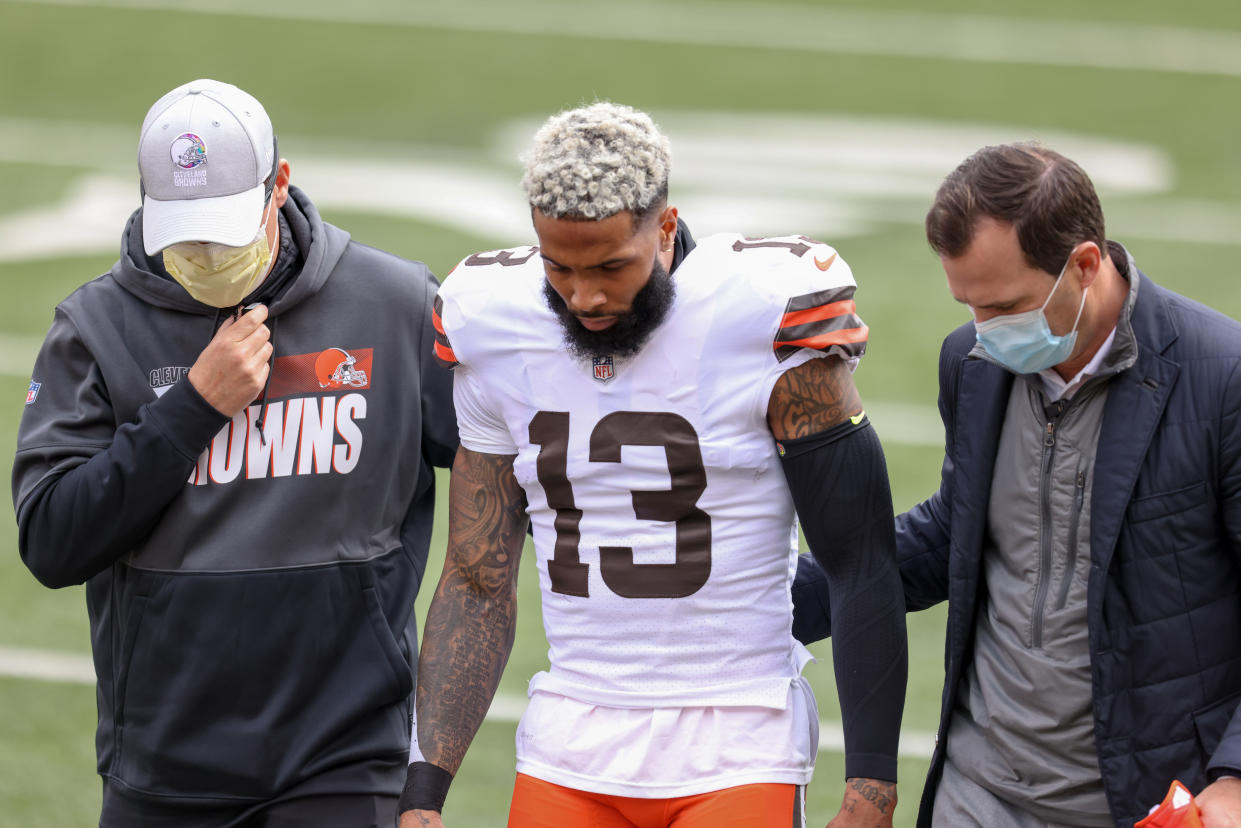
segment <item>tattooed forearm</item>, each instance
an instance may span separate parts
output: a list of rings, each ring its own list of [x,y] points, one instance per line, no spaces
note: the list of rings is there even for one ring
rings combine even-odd
[[[483,454],[460,449],[453,467],[450,489],[449,544],[443,572],[429,611],[420,655],[416,698],[419,746],[426,760],[455,774],[472,739],[487,712],[512,647],[516,616],[516,576],[526,525],[524,496],[512,473],[513,457]]]
[[[883,816],[891,815],[897,800],[895,783],[872,779],[862,778],[851,778],[848,782],[848,787],[862,799],[868,803]]]
[[[861,412],[863,407],[846,362],[837,356],[813,359],[782,374],[772,391],[768,408],[768,423],[776,439],[792,439],[818,433],[839,424]]]
[[[892,828],[892,817],[897,801],[896,783],[875,779],[854,777],[846,780],[846,786],[841,807],[837,814],[827,826],[830,828]]]

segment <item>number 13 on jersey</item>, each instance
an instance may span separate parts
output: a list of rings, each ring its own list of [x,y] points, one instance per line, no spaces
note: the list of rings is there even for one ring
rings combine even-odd
[[[589,460],[593,463],[620,463],[622,445],[664,447],[671,481],[669,490],[631,491],[634,516],[638,519],[673,523],[675,527],[675,562],[667,564],[636,564],[632,547],[600,546],[600,575],[610,590],[626,598],[683,598],[693,594],[705,584],[711,572],[711,518],[696,503],[706,488],[707,480],[697,433],[689,422],[676,413],[619,411],[604,416],[593,428],[589,442]],[[550,508],[554,510],[555,543],[553,556],[547,563],[552,592],[587,598],[589,565],[579,560],[581,510],[576,508],[572,486],[567,475],[570,417],[568,412],[539,411],[529,425],[530,443],[540,446],[535,469]]]

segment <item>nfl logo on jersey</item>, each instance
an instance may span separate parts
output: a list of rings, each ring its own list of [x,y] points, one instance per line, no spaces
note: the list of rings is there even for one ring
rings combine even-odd
[[[605,357],[593,357],[593,375],[595,380],[601,382],[607,382],[614,378],[615,374],[612,355]]]

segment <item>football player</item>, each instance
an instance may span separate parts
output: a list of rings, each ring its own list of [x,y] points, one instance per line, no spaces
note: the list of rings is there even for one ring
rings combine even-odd
[[[831,247],[800,236],[755,239],[727,233],[695,241],[668,199],[669,145],[647,114],[613,103],[597,103],[552,117],[537,134],[524,177],[539,245],[469,256],[446,282],[436,303],[437,355],[455,370],[454,391],[462,442],[451,477],[449,549],[441,581],[429,611],[418,673],[417,716],[401,825],[438,825],[447,788],[491,702],[514,639],[517,572],[528,520],[532,522],[551,669],[534,676],[517,737],[517,772],[509,826],[798,826],[817,751],[817,708],[801,671],[810,655],[792,638],[790,588],[796,565],[796,515],[831,582],[834,655],[846,743],[846,793],[832,826],[890,825],[895,804],[896,755],[907,668],[903,598],[893,555],[892,504],[881,448],[851,378],[869,332],[855,312],[851,269]]]

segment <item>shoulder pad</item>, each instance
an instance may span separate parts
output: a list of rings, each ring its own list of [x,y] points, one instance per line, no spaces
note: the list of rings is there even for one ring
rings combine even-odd
[[[728,264],[728,270],[743,272],[757,291],[768,299],[770,311],[781,314],[771,346],[778,360],[783,361],[802,348],[831,352],[852,360],[862,356],[868,337],[868,328],[857,315],[853,298],[856,285],[850,267],[831,246],[804,236],[748,238],[730,234],[706,238],[698,246],[716,262]]]
[[[486,308],[501,297],[509,296],[522,281],[517,274],[528,274],[531,267],[537,269],[538,278],[542,278],[543,269],[537,246],[525,246],[515,248],[475,253],[462,260],[448,273],[440,287],[434,303],[432,318],[436,336],[435,353],[437,360],[450,369],[460,363],[459,354],[453,347],[450,337],[460,332],[469,319],[485,319]]]

